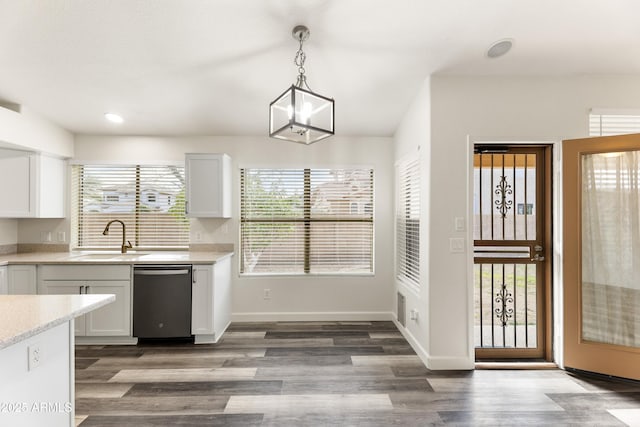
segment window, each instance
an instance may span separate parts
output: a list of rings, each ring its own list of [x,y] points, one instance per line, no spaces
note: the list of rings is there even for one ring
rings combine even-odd
[[[186,248],[189,244],[189,220],[185,217],[184,202],[185,189],[184,166],[113,165],[73,165],[72,170],[72,224],[73,240],[75,248],[119,248],[122,242],[122,235],[117,223],[106,237],[102,233],[109,220],[118,219],[126,224],[126,238],[137,248]]]
[[[373,273],[373,211],[368,207],[373,205],[373,169],[241,169],[241,247],[240,272],[244,274],[360,274]]]
[[[420,247],[420,175],[418,158],[408,161],[399,163],[397,167],[397,184],[396,225],[396,274],[399,281],[419,293],[420,269],[419,261]]]
[[[610,110],[603,110],[593,109],[589,116],[589,136],[607,136],[623,134],[640,133],[640,111]]]

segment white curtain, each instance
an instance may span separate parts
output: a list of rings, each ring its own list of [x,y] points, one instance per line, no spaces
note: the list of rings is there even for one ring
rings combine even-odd
[[[584,155],[582,161],[582,336],[585,340],[629,346],[640,346],[640,199],[639,191],[640,152],[628,152]]]

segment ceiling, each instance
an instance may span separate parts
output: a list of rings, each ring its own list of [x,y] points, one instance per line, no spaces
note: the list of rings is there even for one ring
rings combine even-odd
[[[144,135],[267,135],[269,103],[295,81],[297,71],[293,59],[298,46],[290,31],[297,24],[308,25],[312,37],[305,43],[307,79],[313,91],[336,99],[336,135],[391,136],[425,77],[431,74],[508,75],[640,74],[640,2],[633,0],[345,0],[0,0],[0,99],[21,104],[75,133]],[[505,56],[491,60],[484,55],[490,44],[505,37],[514,39],[514,48]],[[104,112],[115,111],[126,119],[120,126],[104,122]]]

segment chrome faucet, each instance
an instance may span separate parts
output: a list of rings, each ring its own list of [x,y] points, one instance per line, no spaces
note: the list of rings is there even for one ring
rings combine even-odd
[[[121,253],[126,253],[128,248],[132,248],[132,245],[130,241],[126,240],[126,227],[123,221],[116,219],[108,222],[102,234],[104,235],[108,235],[109,233],[109,228],[112,223],[117,222],[121,224],[122,226],[122,238]]]

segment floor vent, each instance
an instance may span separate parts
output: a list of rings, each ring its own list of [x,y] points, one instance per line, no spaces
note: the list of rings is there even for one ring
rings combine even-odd
[[[403,326],[406,326],[406,307],[405,296],[399,292],[397,292],[397,319],[399,323]]]

